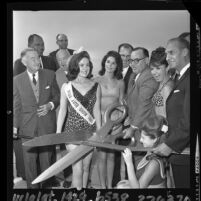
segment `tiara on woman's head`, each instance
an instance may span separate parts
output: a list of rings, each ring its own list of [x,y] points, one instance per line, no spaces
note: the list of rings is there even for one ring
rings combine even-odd
[[[84,51],[84,47],[81,46],[79,49],[74,51],[73,53],[74,54],[72,55],[77,54],[81,52]]]

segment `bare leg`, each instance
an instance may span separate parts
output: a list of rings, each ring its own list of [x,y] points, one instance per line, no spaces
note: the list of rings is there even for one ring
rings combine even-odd
[[[99,156],[98,165],[98,169],[100,181],[101,187],[103,189],[107,188],[106,187],[106,152],[102,151],[99,151],[98,158]]]
[[[112,188],[112,184],[114,169],[114,153],[110,153],[112,152],[108,153],[107,154],[107,188],[110,189]]]
[[[91,153],[87,155],[83,160],[83,188],[86,188],[88,183],[89,174],[91,161],[92,155],[94,153]]]
[[[82,188],[83,182],[82,180],[83,170],[82,160],[79,160],[79,161],[73,164],[72,167],[72,187],[74,187],[80,189]],[[77,146],[78,145],[74,145],[70,144],[71,145],[67,145],[66,147],[69,152],[73,151],[73,148],[74,150]]]

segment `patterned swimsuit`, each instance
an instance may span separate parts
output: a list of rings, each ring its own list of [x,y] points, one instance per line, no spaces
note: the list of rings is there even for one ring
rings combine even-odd
[[[93,132],[94,132],[96,128],[96,124],[91,125],[82,117],[78,114],[72,106],[70,102],[68,100],[68,111],[67,115],[68,115],[64,130],[70,132],[89,130]],[[94,105],[96,101],[96,93],[98,85],[98,83],[95,83],[92,87],[84,96],[72,85],[72,88],[74,96],[88,111],[93,117],[93,111]]]
[[[168,82],[165,82],[159,90],[154,94],[152,98],[152,102],[154,103],[156,107],[160,107],[164,106],[164,99],[162,95],[161,96],[161,92],[165,85],[167,85],[170,80],[170,79],[166,81]]]

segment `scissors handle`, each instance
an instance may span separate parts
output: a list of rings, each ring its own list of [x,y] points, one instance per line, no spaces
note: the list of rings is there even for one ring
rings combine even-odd
[[[121,104],[117,102],[118,103],[114,103],[108,106],[105,112],[104,119],[106,123],[110,121],[110,123],[111,121],[113,125],[117,125],[123,121],[127,115],[127,106],[123,103]],[[111,120],[111,115],[114,110],[117,110],[118,107],[123,107],[123,115],[121,115],[118,119],[114,120]]]

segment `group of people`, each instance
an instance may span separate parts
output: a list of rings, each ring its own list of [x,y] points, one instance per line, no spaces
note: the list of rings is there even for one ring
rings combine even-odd
[[[111,130],[109,134],[114,135],[123,131],[124,137],[117,143],[122,144],[128,137],[136,142],[130,146],[153,148],[151,152],[131,152],[130,148],[125,149],[120,160],[120,164],[115,164],[116,151],[97,148],[98,159],[97,164],[100,181],[100,189],[113,188],[113,178],[116,165],[120,166],[120,177],[121,181],[117,183],[116,188],[165,188],[173,186],[167,182],[170,168],[174,182],[174,188],[190,187],[190,155],[179,154],[190,145],[190,41],[182,36],[168,40],[166,48],[159,47],[152,51],[150,56],[148,50],[143,47],[134,47],[127,43],[120,44],[117,51],[113,50],[106,53],[101,62],[101,68],[98,76],[92,76],[93,66],[89,53],[83,49],[76,51],[67,48],[69,40],[65,34],[57,34],[56,39],[59,49],[53,52],[47,57],[43,56],[44,44],[41,36],[34,34],[28,38],[28,48],[22,51],[21,56],[14,64],[14,122],[14,144],[19,145],[14,147],[16,155],[16,166],[19,162],[17,171],[24,165],[25,170],[23,177],[27,182],[27,188],[46,188],[57,185],[55,176],[40,184],[30,184],[36,177],[56,161],[56,148],[51,146],[36,148],[20,147],[20,144],[32,137],[61,132],[90,136],[104,125],[104,114],[110,104],[124,102],[128,109],[128,115],[122,123]],[[87,188],[89,183],[91,161],[93,152],[72,165],[72,180],[71,187],[80,188]],[[66,144],[66,152],[71,152],[78,145],[72,144]],[[122,111],[117,110],[112,113],[111,118],[118,118]]]

